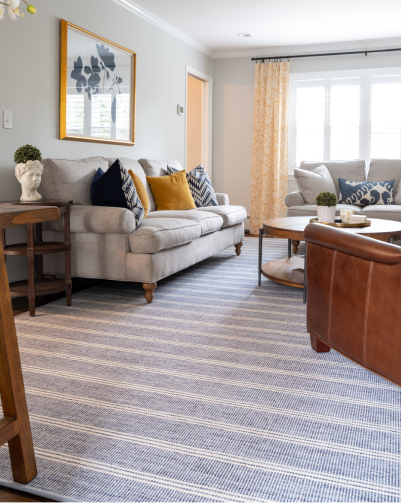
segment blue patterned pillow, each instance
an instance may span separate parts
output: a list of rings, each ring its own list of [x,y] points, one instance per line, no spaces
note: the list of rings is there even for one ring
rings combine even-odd
[[[202,165],[200,165],[190,172],[186,174],[187,181],[196,206],[199,207],[214,206],[218,206],[217,198],[214,190],[207,173]],[[167,165],[167,172],[170,174],[180,171]]]
[[[92,204],[97,206],[121,207],[131,209],[135,218],[137,228],[143,220],[145,212],[141,202],[136,191],[135,186],[131,177],[118,159],[104,173],[101,168],[98,169],[91,184],[91,192]]]
[[[361,206],[376,205],[394,205],[393,194],[395,180],[375,182],[361,182],[346,180],[339,177],[339,188],[340,192],[339,203],[352,204]]]

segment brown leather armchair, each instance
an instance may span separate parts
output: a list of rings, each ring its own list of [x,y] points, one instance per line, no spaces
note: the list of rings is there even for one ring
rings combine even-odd
[[[401,247],[372,239],[364,236],[350,234],[343,230],[319,224],[309,224],[304,231],[304,237],[307,244],[307,285],[308,289],[307,310],[307,329],[310,334],[312,348],[317,352],[328,352],[332,348],[372,371],[401,386]]]

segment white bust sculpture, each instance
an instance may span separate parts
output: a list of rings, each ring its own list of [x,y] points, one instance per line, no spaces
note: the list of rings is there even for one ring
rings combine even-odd
[[[15,175],[20,183],[22,188],[22,194],[20,200],[23,201],[34,201],[42,199],[42,197],[37,191],[41,183],[41,177],[44,171],[44,167],[39,160],[35,160],[33,161],[29,160],[25,163],[21,163],[16,166],[15,171]]]

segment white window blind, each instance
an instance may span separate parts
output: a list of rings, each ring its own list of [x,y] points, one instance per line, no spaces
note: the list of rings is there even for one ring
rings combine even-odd
[[[117,99],[116,103],[117,107],[116,130],[116,139],[121,140],[130,140],[130,95],[122,93],[117,95]]]
[[[74,135],[84,135],[84,96],[67,94],[67,133]]]
[[[112,121],[111,116],[111,94],[94,94],[91,98],[91,135],[96,137],[103,138],[110,138],[111,125]]]
[[[303,161],[323,161],[361,158],[367,161],[374,157],[401,158],[401,69],[397,69],[387,75],[382,69],[379,76],[376,71],[342,72],[327,74],[322,74],[291,76],[290,119],[290,155],[289,170],[290,174]]]

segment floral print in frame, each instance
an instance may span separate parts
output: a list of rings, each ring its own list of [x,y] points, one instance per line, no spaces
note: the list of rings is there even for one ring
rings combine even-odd
[[[133,145],[135,140],[135,100],[136,54],[131,51],[62,20],[61,25],[61,73],[60,122],[60,139],[106,143]]]

